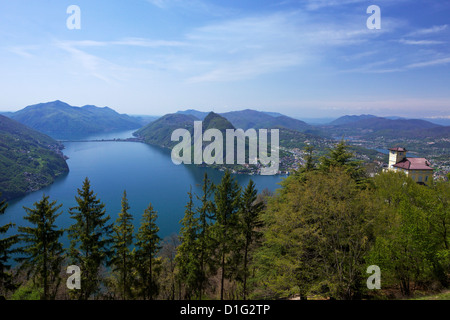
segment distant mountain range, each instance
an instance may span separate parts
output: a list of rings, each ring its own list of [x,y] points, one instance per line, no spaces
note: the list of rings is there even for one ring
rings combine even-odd
[[[303,121],[296,119],[274,112],[264,112],[248,109],[245,110],[228,112],[219,114],[229,121],[234,127],[246,130],[250,128],[258,129],[267,128],[285,128],[303,132],[313,129],[313,127]],[[192,115],[201,120],[205,118],[209,113],[190,109],[185,111],[178,111],[177,114]]]
[[[143,124],[143,119],[134,118],[124,114],[120,114],[110,108],[106,107],[100,108],[92,105],[88,105],[81,107],[75,107],[61,101],[57,100],[55,101],[28,106],[23,109],[16,112],[6,114],[7,116],[31,128],[39,131],[55,138],[61,138],[70,137],[76,135],[83,135],[120,130],[130,130],[140,128]]]
[[[54,179],[64,173],[69,171],[67,164],[61,152],[63,145],[46,135],[31,129],[23,125],[16,121],[0,115],[0,190],[2,199],[11,199],[24,195],[29,192],[37,190],[52,183]]]
[[[376,118],[376,116],[372,115],[345,115],[347,116],[343,116],[329,123],[329,125],[335,126],[348,124],[360,121],[360,120],[364,120],[374,118]]]
[[[406,119],[393,117],[393,119],[389,119],[370,115],[363,115],[359,116],[345,116],[338,119],[326,126],[322,126],[322,129],[327,132],[331,133],[335,136],[359,136],[367,138],[379,136],[381,135],[387,138],[397,138],[420,137],[426,134],[429,138],[437,138],[438,136],[442,136],[442,132],[446,132],[449,127],[445,127],[425,120],[415,119]]]

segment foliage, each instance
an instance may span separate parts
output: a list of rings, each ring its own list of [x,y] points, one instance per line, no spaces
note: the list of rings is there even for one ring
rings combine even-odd
[[[73,264],[78,265],[83,271],[81,278],[82,285],[81,289],[73,293],[77,298],[87,300],[94,294],[98,294],[101,278],[99,274],[100,269],[108,260],[111,254],[110,247],[111,240],[109,236],[112,230],[112,224],[109,223],[110,217],[106,215],[105,206],[97,197],[91,189],[89,178],[85,178],[82,188],[77,190],[78,195],[75,198],[78,205],[68,210],[72,217],[75,221],[68,230],[70,241],[69,256]]]
[[[0,115],[0,191],[5,199],[10,199],[22,196],[28,192],[35,191],[53,182],[55,178],[69,171],[67,164],[61,154],[62,145],[48,136],[33,130],[15,121]]]
[[[0,238],[0,300],[3,296],[3,299],[7,293],[7,292],[15,289],[15,285],[13,282],[13,278],[9,271],[11,266],[8,262],[12,254],[17,251],[12,248],[19,240],[18,235],[12,235],[4,238]],[[7,233],[9,229],[15,226],[13,223],[9,223],[3,226],[0,226],[0,235],[3,235]],[[0,215],[4,214],[8,206],[5,200],[0,201]]]
[[[24,243],[21,248],[20,253],[24,254],[16,260],[22,263],[21,268],[27,269],[27,274],[32,276],[34,281],[43,287],[42,300],[54,299],[58,287],[61,280],[59,273],[63,259],[63,247],[59,239],[63,234],[64,230],[58,230],[55,224],[55,220],[63,212],[56,212],[61,208],[62,204],[56,206],[56,201],[50,202],[48,196],[43,195],[42,199],[34,204],[34,208],[25,208],[27,215],[24,219],[32,225],[28,227],[19,227],[20,237],[20,241]]]
[[[364,254],[369,248],[371,221],[374,211],[370,202],[370,195],[358,188],[355,181],[342,169],[335,168],[328,172],[313,171],[304,174],[302,178],[292,179],[285,183],[282,191],[269,202],[267,210],[263,216],[266,227],[264,231],[264,242],[257,255],[258,280],[261,284],[258,295],[262,296],[287,297],[293,294],[292,289],[296,288],[298,294],[304,299],[308,295],[320,295],[327,297],[351,299],[361,297],[361,285],[364,263]]]
[[[111,238],[112,242],[112,254],[111,263],[113,270],[118,273],[119,280],[118,281],[118,285],[122,294],[122,299],[127,299],[131,294],[131,271],[134,264],[133,259],[133,255],[129,247],[133,244],[133,237],[134,227],[132,223],[133,217],[129,212],[130,207],[128,201],[126,191],[124,191],[121,203],[121,211],[113,227],[113,233]]]
[[[135,255],[136,267],[140,275],[140,279],[138,287],[140,287],[140,295],[145,299],[154,299],[158,294],[158,287],[156,279],[158,275],[157,268],[161,261],[156,259],[158,253],[161,248],[160,246],[161,238],[158,236],[159,228],[156,223],[156,220],[158,216],[151,203],[150,203],[148,207],[145,209],[138,232],[136,236],[137,241],[136,244],[137,249]]]

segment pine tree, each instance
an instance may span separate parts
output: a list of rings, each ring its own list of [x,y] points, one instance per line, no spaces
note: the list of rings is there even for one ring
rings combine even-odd
[[[315,164],[313,155],[314,149],[314,147],[310,145],[306,145],[304,149],[305,154],[305,164],[303,168],[303,171],[307,172],[311,171],[315,169]]]
[[[35,282],[43,286],[43,294],[41,298],[45,300],[55,298],[57,288],[61,280],[60,276],[61,266],[63,259],[63,247],[59,239],[63,234],[64,230],[58,230],[55,224],[55,219],[63,212],[56,212],[61,208],[62,204],[56,206],[56,201],[50,202],[48,196],[43,195],[43,198],[38,202],[34,203],[34,208],[24,208],[28,214],[23,218],[32,224],[32,226],[26,227],[19,227],[20,238],[25,244],[20,251],[24,256],[17,259],[18,262],[22,262],[21,268],[27,270],[27,274],[32,275]]]
[[[138,261],[138,267],[142,279],[143,293],[142,291],[143,298],[153,300],[158,293],[158,289],[155,278],[156,272],[155,273],[156,260],[156,256],[161,248],[160,246],[161,238],[158,236],[159,228],[156,223],[156,220],[158,216],[151,203],[145,210],[142,218],[140,227],[136,236],[137,240],[136,244],[137,248],[136,253],[136,257]]]
[[[112,224],[109,223],[110,217],[106,215],[105,206],[97,197],[91,189],[89,180],[87,177],[83,183],[82,189],[78,189],[78,194],[75,198],[78,206],[69,209],[71,216],[76,222],[68,229],[69,237],[71,241],[69,254],[73,264],[79,266],[81,270],[81,289],[73,293],[77,298],[86,300],[99,291],[101,279],[99,272],[101,267],[107,262],[111,252],[109,246],[111,242],[109,235],[112,230]]]
[[[249,262],[249,255],[251,251],[251,246],[260,239],[262,235],[260,230],[262,226],[260,215],[264,208],[264,202],[257,202],[257,191],[254,183],[251,179],[242,195],[241,207],[239,212],[241,231],[244,239],[242,248],[243,252],[243,273],[242,277],[243,287],[243,300],[247,299],[248,294],[247,281],[249,274],[248,266]]]
[[[200,271],[199,288],[200,292],[199,296],[201,300],[207,279],[207,267],[212,265],[211,254],[212,250],[211,237],[211,225],[210,221],[215,219],[214,214],[214,205],[211,199],[214,189],[214,185],[208,177],[207,173],[205,171],[202,187],[202,195],[197,197],[201,204],[201,206],[197,208],[199,223],[199,232],[197,241],[198,243],[199,257]]]
[[[182,226],[180,230],[180,244],[177,250],[176,260],[179,272],[178,274],[179,280],[185,285],[185,294],[188,300],[195,296],[199,296],[199,285],[201,277],[200,269],[198,244],[197,240],[199,227],[198,222],[198,218],[195,217],[193,198],[192,191],[188,192],[189,199],[187,204],[185,207],[185,214],[183,218],[180,222]]]
[[[112,245],[113,257],[111,261],[114,271],[118,272],[120,280],[120,284],[122,291],[122,298],[126,299],[130,296],[131,290],[131,270],[133,266],[132,253],[130,247],[133,243],[133,237],[134,227],[132,223],[133,217],[129,212],[130,207],[128,203],[126,191],[124,191],[121,203],[121,211],[113,227]]]
[[[11,274],[8,272],[11,267],[8,262],[12,255],[16,250],[11,248],[19,241],[17,234],[3,238],[0,238],[0,301],[8,291],[14,290],[15,288]],[[6,234],[10,228],[16,226],[12,223],[10,223],[0,227],[0,235]],[[8,205],[5,200],[0,202],[0,215],[4,214],[6,209]]]
[[[342,140],[332,149],[330,149],[328,154],[320,158],[318,169],[324,172],[328,172],[334,168],[343,168],[346,173],[350,174],[351,177],[360,185],[366,182],[366,173],[361,161],[353,159],[354,158],[354,154],[348,150],[349,148],[345,141],[346,140]]]
[[[214,199],[215,203],[215,214],[216,220],[213,226],[215,240],[217,247],[217,256],[220,260],[218,264],[221,270],[220,299],[224,300],[224,284],[225,278],[230,279],[234,267],[231,255],[237,247],[237,235],[238,213],[240,205],[240,197],[241,189],[238,183],[231,176],[230,172],[226,171],[215,191],[215,195]]]

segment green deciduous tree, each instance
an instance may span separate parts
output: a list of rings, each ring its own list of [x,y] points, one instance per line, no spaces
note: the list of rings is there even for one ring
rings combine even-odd
[[[56,294],[57,289],[61,280],[60,275],[62,262],[64,258],[63,253],[63,246],[59,240],[65,231],[57,229],[55,222],[56,218],[63,212],[57,212],[62,205],[56,205],[56,201],[50,202],[48,196],[43,195],[42,199],[34,204],[34,208],[25,208],[27,215],[23,218],[28,221],[32,226],[22,226],[18,228],[20,235],[20,239],[24,244],[19,251],[24,255],[16,260],[22,263],[21,268],[27,269],[27,275],[32,275],[34,282],[43,288],[41,299],[54,299]]]
[[[101,278],[99,272],[102,266],[104,266],[111,254],[110,247],[111,240],[110,235],[112,228],[109,215],[106,215],[105,206],[91,189],[89,178],[86,178],[81,189],[78,189],[78,196],[75,197],[77,205],[69,210],[71,217],[75,221],[68,230],[70,243],[69,255],[72,263],[80,267],[81,271],[81,289],[73,292],[74,296],[78,298],[87,300],[93,295],[98,293],[100,288]]]
[[[447,279],[449,267],[448,235],[450,219],[448,210],[449,192],[444,182],[439,182],[435,185],[429,187],[417,184],[410,178],[403,173],[391,172],[386,172],[374,177],[375,194],[381,206],[375,221],[375,244],[368,256],[370,262],[379,266],[383,271],[383,278],[386,285],[397,284],[404,295],[410,295],[419,286],[439,280],[444,286],[448,285]]]
[[[258,267],[258,279],[261,284],[257,291],[260,296],[286,297],[297,293],[303,299],[310,295],[318,295],[343,299],[352,299],[360,297],[365,263],[364,256],[368,249],[373,215],[376,210],[372,207],[369,193],[358,188],[355,181],[341,168],[332,168],[325,172],[310,172],[304,175],[302,179],[292,179],[285,183],[277,196],[268,202],[268,208],[264,216],[264,242],[257,255]]]

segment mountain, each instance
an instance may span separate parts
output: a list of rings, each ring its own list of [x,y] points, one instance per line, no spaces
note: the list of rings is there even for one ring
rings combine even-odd
[[[120,114],[108,107],[100,108],[92,105],[88,105],[81,107],[75,107],[61,101],[57,100],[56,101],[32,105],[11,114],[11,118],[31,128],[49,135],[55,138],[65,138],[90,134],[109,132],[119,130],[129,130],[141,127],[139,120],[124,114]]]
[[[277,116],[270,115],[265,112],[256,111],[254,110],[247,109],[240,111],[234,111],[220,114],[227,119],[232,123],[234,127],[239,128],[246,130],[250,128],[259,129],[284,128],[295,130],[303,132],[311,129],[311,126],[300,120],[288,117],[283,115]]]
[[[210,112],[205,112],[199,111],[192,109],[187,109],[189,110],[181,111],[177,111],[177,114],[190,115],[195,117],[200,120],[203,120],[209,113]]]
[[[446,117],[441,117],[443,118],[425,118],[421,119],[424,120],[437,124],[444,126],[450,126],[450,117],[444,118]]]
[[[398,119],[394,120],[378,117],[373,118],[363,119],[358,121],[351,124],[352,127],[362,129],[367,129],[375,131],[388,130],[393,130],[398,131],[409,130],[428,129],[432,128],[439,127],[439,125],[423,120],[415,119]]]
[[[226,132],[226,129],[235,129],[235,128],[231,122],[224,117],[219,114],[213,113],[215,112],[210,112],[203,120],[202,124],[203,132],[209,129],[217,129],[221,131],[224,136]]]
[[[52,183],[55,178],[69,171],[68,166],[61,152],[63,146],[59,143],[46,135],[31,129],[23,125],[16,121],[0,115],[0,191],[2,194],[1,198],[10,199],[25,195],[26,193],[37,190]]]
[[[141,115],[140,115],[128,115],[138,121],[141,127],[142,127],[160,118],[160,116]]]
[[[312,127],[303,121],[286,116],[276,112],[264,112],[248,109],[244,110],[227,112],[225,113],[216,113],[214,114],[222,116],[228,120],[234,127],[246,130],[251,128],[256,129],[285,128],[304,132],[312,129]],[[202,120],[210,113],[190,109],[183,111],[178,111],[177,114],[191,115],[196,117],[197,119]]]
[[[177,142],[171,142],[171,136],[173,131],[179,128],[183,128],[189,130],[192,136],[193,131],[193,127],[194,121],[199,121],[199,119],[194,116],[185,114],[180,114],[177,113],[173,114],[168,114],[152,122],[133,133],[133,135],[143,139],[144,142],[149,144],[156,145],[167,148],[170,148],[177,144]]]
[[[369,115],[349,115],[343,116],[329,123],[329,125],[343,125],[356,122],[362,120],[374,118],[376,118],[376,116],[367,114]]]
[[[285,116],[283,114],[276,112],[266,112],[264,111],[262,112],[273,117]]]

